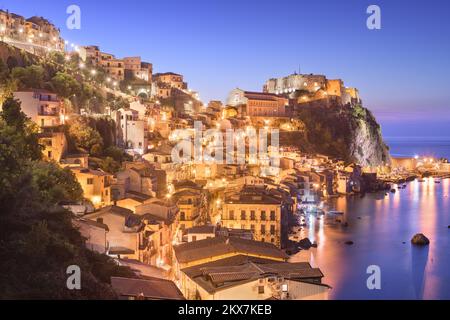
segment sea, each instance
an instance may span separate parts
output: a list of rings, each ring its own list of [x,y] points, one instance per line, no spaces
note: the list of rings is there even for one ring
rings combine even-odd
[[[398,157],[414,157],[415,155],[424,156],[433,156],[437,158],[445,158],[450,160],[450,137],[385,137],[385,142],[390,148],[391,156]]]
[[[329,299],[450,299],[450,179],[437,180],[427,177],[423,183],[417,180],[408,183],[406,187],[399,189],[394,193],[374,193],[363,196],[349,196],[332,199],[325,204],[325,211],[332,210],[342,211],[343,215],[326,214],[318,216],[314,214],[305,216],[306,225],[301,232],[301,236],[317,242],[319,247],[301,251],[290,259],[294,261],[309,261],[313,267],[319,267],[324,274],[323,282],[331,287],[329,294]],[[450,139],[386,139],[394,156],[432,155],[438,157],[450,157]],[[417,233],[422,233],[430,239],[429,246],[419,247],[412,245],[410,239]],[[379,286],[373,287],[375,269]]]

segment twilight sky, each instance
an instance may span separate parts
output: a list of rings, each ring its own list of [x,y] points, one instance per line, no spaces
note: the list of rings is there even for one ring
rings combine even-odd
[[[342,78],[347,85],[359,88],[366,107],[375,112],[386,136],[450,136],[450,92],[449,88],[450,56],[450,0],[413,1],[409,0],[323,0],[319,1],[291,0],[179,0],[175,1],[165,0],[95,0],[0,0],[0,7],[25,16],[42,15],[60,27],[64,38],[80,45],[97,44],[103,50],[119,57],[139,55],[145,60],[154,64],[155,72],[173,71],[183,74],[191,89],[198,90],[203,101],[214,99],[224,100],[230,90],[237,87],[249,90],[260,90],[266,79],[290,74],[300,68],[301,72],[324,74],[329,78]],[[366,9],[371,4],[380,5],[382,15],[382,29],[374,31],[366,28]],[[80,5],[82,16],[81,30],[66,29],[66,8],[72,4]]]

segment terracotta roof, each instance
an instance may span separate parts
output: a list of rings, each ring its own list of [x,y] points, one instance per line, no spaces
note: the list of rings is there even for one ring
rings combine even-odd
[[[188,277],[192,278],[200,276],[203,274],[202,269],[207,267],[224,266],[237,266],[244,265],[250,262],[254,262],[260,264],[269,263],[273,263],[273,260],[240,254],[235,256],[230,257],[214,261],[198,265],[182,269],[181,271],[185,273]]]
[[[107,231],[109,231],[109,229],[107,225],[103,223],[95,221],[96,220],[92,220],[81,218],[75,220],[76,223],[85,224],[96,227],[101,228]]]
[[[134,200],[141,202],[143,202],[147,200],[152,198],[151,196],[143,193],[132,191],[127,191],[126,193],[128,197]]]
[[[324,276],[318,268],[311,268],[310,264],[302,262],[298,263],[277,262],[267,259],[262,259],[240,255],[234,257],[222,259],[216,261],[187,268],[180,270],[208,292],[213,293],[219,290],[241,284],[247,282],[272,276],[282,277],[288,279],[308,281],[320,279]]]
[[[270,257],[276,259],[286,259],[289,257],[274,245],[270,243],[256,241],[237,238],[216,237],[214,238],[206,239],[183,244],[174,247],[175,252],[177,259],[180,263],[185,263],[208,258],[211,258],[231,253],[258,256]]]
[[[116,277],[111,277],[111,285],[113,288],[119,295],[129,297],[141,297],[149,299],[159,300],[163,299],[168,300],[184,300],[182,293],[172,281],[154,278],[150,279],[136,279]]]
[[[73,168],[72,171],[77,171],[80,173],[84,174],[88,174],[98,176],[113,176],[110,174],[100,170],[96,170],[85,168]]]
[[[194,227],[186,229],[187,233],[190,234],[208,234],[215,233],[215,226],[194,226]]]
[[[113,205],[102,208],[95,212],[87,215],[85,217],[89,218],[96,217],[106,214],[113,214],[123,216],[134,215],[133,211],[125,208]]]
[[[137,232],[141,231],[144,226],[142,223],[142,217],[133,213],[131,210],[117,206],[111,206],[105,207],[99,210],[84,216],[85,219],[97,220],[95,219],[104,215],[118,215],[124,217],[124,226],[131,228],[139,227],[132,232]]]
[[[108,254],[116,255],[123,254],[133,254],[136,252],[133,250],[125,247],[117,246],[113,246],[115,247],[110,247],[108,251]]]

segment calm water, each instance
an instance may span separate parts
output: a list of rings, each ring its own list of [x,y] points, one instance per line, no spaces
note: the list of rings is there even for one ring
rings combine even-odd
[[[433,138],[427,137],[387,137],[385,140],[390,148],[390,152],[392,156],[412,157],[416,155],[429,156],[433,156],[439,158],[443,157],[449,159],[450,159],[450,138],[446,137],[437,137]]]
[[[450,299],[450,228],[450,179],[443,180],[441,184],[435,184],[433,178],[428,178],[423,184],[415,181],[408,184],[407,189],[399,190],[394,194],[368,194],[365,198],[353,197],[342,197],[331,201],[330,207],[345,212],[343,220],[348,222],[349,226],[345,228],[332,217],[326,216],[318,219],[310,215],[308,223],[309,227],[303,230],[303,235],[318,242],[318,248],[300,252],[293,260],[311,260],[312,265],[321,268],[325,275],[324,282],[332,286],[329,298],[336,299]],[[378,265],[381,269],[382,290],[368,290],[366,286],[367,275],[366,268],[370,265]],[[410,244],[411,237],[418,232],[424,233],[432,242],[426,247],[415,247]],[[349,240],[354,241],[354,245],[346,245],[344,242]]]

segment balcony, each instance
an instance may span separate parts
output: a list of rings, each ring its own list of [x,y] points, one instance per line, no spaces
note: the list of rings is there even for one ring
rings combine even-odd
[[[42,95],[42,94],[38,96],[39,100],[39,101],[50,102],[55,102],[57,103],[61,101],[56,97],[58,96],[52,95]]]
[[[38,113],[39,116],[51,116],[55,117],[59,116],[59,112],[56,110],[40,110]]]

